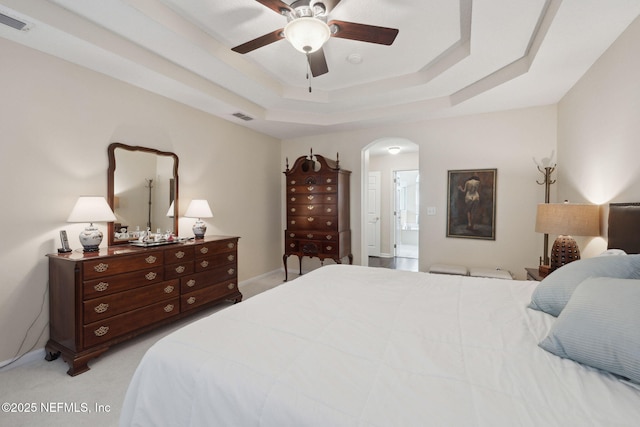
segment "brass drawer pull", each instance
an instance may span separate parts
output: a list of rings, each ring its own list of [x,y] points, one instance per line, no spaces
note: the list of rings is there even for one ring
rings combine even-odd
[[[313,234],[307,234],[307,238],[311,239],[315,236]]]
[[[328,246],[325,248],[329,251],[331,251],[333,249],[332,246]]]
[[[233,289],[235,288],[235,284],[234,283],[230,283],[228,286],[228,289]]]
[[[290,237],[293,238],[297,235],[294,233],[290,233]]]
[[[202,266],[200,267],[206,268],[209,264],[209,262],[205,260],[203,260],[204,261],[201,261],[200,265]]]
[[[296,244],[295,243],[291,243],[290,246],[291,248],[295,248]]]
[[[315,205],[314,207],[314,205],[309,205],[308,204],[307,209],[310,211],[314,210]]]
[[[103,336],[107,334],[109,330],[109,327],[107,326],[102,326],[95,330],[94,329],[94,334],[99,337]]]
[[[291,188],[290,190],[293,194],[294,192],[295,194],[296,190],[295,188]]]
[[[312,222],[314,221],[314,217],[309,217],[307,218],[308,222]]]
[[[332,212],[332,208],[327,208],[326,211],[327,213],[331,213]]]
[[[179,251],[175,253],[175,257],[179,259],[181,259],[185,256],[185,252],[183,251]]]
[[[310,201],[314,199],[315,197],[314,195],[310,195],[308,196],[307,197],[309,201]]]
[[[175,288],[173,287],[175,286],[169,285],[168,286],[164,288],[164,292],[168,294],[172,293]]]
[[[233,249],[235,247],[235,243],[233,242],[231,242],[227,244],[227,246],[229,249]]]
[[[105,263],[101,263],[94,266],[94,270],[97,272],[104,272],[108,269],[109,265]]]
[[[195,286],[196,282],[196,280],[194,279],[189,279],[191,280],[187,281],[186,285],[189,287],[191,287]]]
[[[195,303],[196,302],[196,298],[192,296],[187,299],[187,303],[190,304],[190,305]]]
[[[296,220],[292,220],[289,222],[293,225],[297,224],[296,223]]]
[[[178,273],[183,273],[186,269],[186,267],[182,265],[175,267],[175,272]]]
[[[327,221],[326,224],[327,226],[331,226],[332,224],[332,222],[331,221]]]
[[[327,191],[332,191],[333,189],[333,187],[329,186],[328,188],[327,186]]]
[[[313,186],[309,186],[306,188],[310,191],[312,191],[316,188]]]
[[[332,196],[328,196],[326,200],[328,201],[332,201],[333,200]]]
[[[172,311],[173,311],[174,307],[174,305],[172,304],[168,304],[168,305],[164,307],[164,311],[168,313]]]
[[[208,253],[209,249],[206,247],[202,247],[201,249],[200,247],[200,251],[203,255],[204,254]]]
[[[94,311],[97,313],[103,313],[107,311],[109,307],[109,304],[103,303],[101,303],[94,308]]]
[[[292,208],[289,210],[293,213],[297,212],[296,211],[296,208]]]
[[[93,286],[94,290],[98,292],[102,292],[107,290],[109,286],[109,283],[105,282],[100,282],[97,284]]]
[[[227,259],[229,261],[233,261],[235,260],[235,256],[232,254],[228,256]]]
[[[145,277],[147,280],[153,280],[157,277],[157,273],[153,272],[150,272],[146,274]]]
[[[296,183],[296,181],[295,180],[291,180],[290,184],[293,185],[297,184]]]
[[[145,262],[149,263],[147,264],[152,264],[156,262],[157,261],[157,257],[153,256],[154,255],[149,255],[146,259],[145,257]]]
[[[227,270],[227,271],[229,275],[233,275],[235,273],[235,269],[231,268]]]
[[[332,178],[328,178],[327,180],[326,178],[326,183],[332,183]]]
[[[326,238],[327,240],[331,240],[332,238],[332,236],[331,235],[327,235]]]
[[[291,202],[295,202],[296,201],[296,197],[291,197],[290,201],[291,199]]]

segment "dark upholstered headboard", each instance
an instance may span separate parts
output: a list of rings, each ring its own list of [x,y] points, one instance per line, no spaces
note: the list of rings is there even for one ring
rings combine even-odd
[[[611,203],[609,206],[608,229],[608,249],[621,249],[630,254],[636,254],[640,253],[640,203]]]

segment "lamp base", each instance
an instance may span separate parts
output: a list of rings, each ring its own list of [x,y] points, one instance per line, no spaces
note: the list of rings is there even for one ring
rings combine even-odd
[[[99,246],[102,242],[103,236],[102,232],[91,224],[82,231],[79,236],[80,243],[82,244],[84,252],[94,252],[99,251]]]
[[[551,269],[550,265],[540,265],[539,264],[538,273],[541,277],[545,277],[550,273]]]
[[[565,235],[561,235],[556,238],[553,244],[550,257],[550,271],[554,271],[558,268],[571,262],[580,259],[580,252],[577,243],[573,237]]]
[[[194,223],[194,224],[192,229],[196,239],[203,239],[207,229],[206,225],[203,221],[199,220]]]

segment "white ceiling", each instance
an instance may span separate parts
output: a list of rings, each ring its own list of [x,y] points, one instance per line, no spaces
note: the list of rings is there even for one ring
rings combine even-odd
[[[254,0],[0,0],[0,12],[30,24],[27,32],[0,25],[0,36],[48,53],[162,95],[239,124],[279,138],[287,138],[403,122],[556,103],[640,13],[640,0],[342,0],[330,13],[328,18],[400,29],[392,47],[331,37],[324,48],[330,73],[306,80],[306,58],[284,39],[241,56],[230,48],[283,27],[287,19]],[[254,118],[248,123],[231,115],[238,112]],[[363,60],[355,65],[346,59],[354,53]]]

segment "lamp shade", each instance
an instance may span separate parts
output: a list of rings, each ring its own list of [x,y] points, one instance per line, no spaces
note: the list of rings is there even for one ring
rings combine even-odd
[[[173,218],[175,213],[175,203],[176,202],[172,201],[168,210],[166,216],[169,217]]]
[[[87,222],[91,223],[96,222],[108,222],[115,221],[116,217],[103,196],[83,196],[79,197],[70,214],[66,222]]]
[[[319,50],[331,35],[331,31],[328,25],[323,21],[319,19],[310,17],[302,17],[291,21],[285,26],[284,31],[285,38],[291,43],[296,50],[305,53],[311,53]]]
[[[185,217],[192,218],[210,218],[214,216],[210,208],[207,200],[199,199],[193,199],[190,203],[185,213]]]
[[[600,234],[599,205],[562,203],[550,203],[546,204],[538,204],[537,210],[535,232],[558,235],[589,236],[596,236]]]

